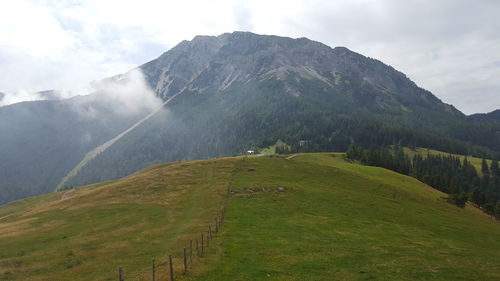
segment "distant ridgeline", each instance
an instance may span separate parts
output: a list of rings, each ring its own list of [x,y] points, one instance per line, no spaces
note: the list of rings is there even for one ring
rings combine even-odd
[[[376,119],[361,115],[357,117],[351,116],[322,115],[310,113],[305,113],[302,117],[311,121],[304,130],[305,124],[292,128],[280,137],[290,146],[277,148],[277,153],[337,152],[345,152],[351,144],[368,149],[376,149],[394,145],[398,145],[411,148],[422,147],[434,149],[445,152],[491,159],[500,159],[500,139],[496,135],[500,133],[500,124],[495,122],[482,124],[482,130],[475,130],[476,123],[465,121],[463,125],[454,129],[454,135],[465,135],[468,130],[467,137],[469,141],[464,141],[465,137],[457,138],[447,136],[413,128],[403,127],[383,121],[383,118]],[[270,146],[271,142],[262,142],[262,146]],[[312,121],[315,114],[317,122]]]
[[[383,167],[415,178],[441,191],[449,194],[448,201],[462,208],[469,201],[476,205],[491,216],[494,216],[500,220],[500,171],[498,161],[493,160],[489,167],[485,159],[482,160],[481,171],[483,176],[479,176],[477,170],[466,157],[461,161],[459,157],[451,155],[434,155],[429,153],[424,156],[417,154],[411,158],[405,153],[401,147],[397,147],[390,149],[365,149],[355,146],[350,146],[346,154],[349,159],[357,160],[366,165]]]

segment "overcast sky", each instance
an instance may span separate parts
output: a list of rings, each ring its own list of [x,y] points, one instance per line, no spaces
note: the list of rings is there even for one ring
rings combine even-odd
[[[465,113],[488,112],[500,108],[500,1],[492,0],[473,1],[451,0],[361,0],[253,1],[191,1],[145,0],[137,1],[115,0],[48,0],[44,1],[14,0],[1,0],[0,5],[0,92],[17,93],[17,100],[31,99],[30,92],[49,89],[64,89],[67,96],[89,92],[89,82],[120,73],[153,59],[185,39],[190,40],[196,35],[216,35],[237,30],[294,37],[305,37],[322,42],[332,47],[341,46],[382,61],[405,73],[420,86],[431,91],[445,102],[453,104]]]

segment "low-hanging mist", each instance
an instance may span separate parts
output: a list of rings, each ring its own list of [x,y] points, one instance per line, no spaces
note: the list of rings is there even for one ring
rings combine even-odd
[[[130,127],[162,105],[162,102],[148,86],[140,69],[135,69],[123,75],[102,81],[96,86],[95,91],[91,94],[63,100],[53,99],[48,95],[53,92],[42,92],[44,100],[19,103],[0,107],[0,158],[4,161],[0,162],[0,191],[0,204],[13,200],[54,190],[64,176],[83,159],[88,152],[108,141]]]

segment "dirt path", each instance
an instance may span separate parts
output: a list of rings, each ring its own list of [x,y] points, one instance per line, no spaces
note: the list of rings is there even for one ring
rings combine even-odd
[[[63,193],[60,200],[64,200],[72,197],[75,193],[75,189],[70,189],[72,190],[69,190]]]

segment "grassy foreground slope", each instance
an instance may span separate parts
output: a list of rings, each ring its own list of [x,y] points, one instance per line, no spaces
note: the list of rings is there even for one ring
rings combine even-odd
[[[176,273],[176,280],[436,280],[500,280],[500,224],[472,207],[460,209],[440,200],[445,195],[413,179],[381,168],[364,166],[344,161],[342,154],[303,154],[293,157],[251,157],[175,163],[154,166],[118,181],[79,188],[70,198],[61,200],[61,192],[15,202],[0,208],[0,280],[117,280],[117,265],[125,266],[127,280],[140,280],[130,278],[150,268],[151,257],[164,258],[167,253],[176,253],[195,235],[204,231],[220,208],[228,185],[232,190],[223,230],[212,243],[205,257],[195,263],[186,277]],[[166,264],[160,264],[159,281],[167,280]],[[179,271],[179,256],[173,257]]]
[[[290,159],[278,158],[247,158],[238,163],[238,169],[234,178],[234,189],[256,191],[237,193],[230,200],[227,219],[223,233],[214,255],[183,280],[500,280],[500,225],[472,207],[460,209],[442,201],[443,194],[411,178],[380,168],[364,166],[345,162],[340,154],[303,154]],[[274,192],[280,186],[285,188],[285,192]]]
[[[197,161],[166,164],[154,166],[115,182],[111,182],[78,188],[70,198],[62,200],[64,191],[18,201],[0,207],[0,280],[45,280],[50,281],[77,280],[117,280],[118,266],[124,265],[126,277],[136,276],[150,267],[152,257],[156,257],[163,271],[166,253],[179,252],[180,245],[185,245],[187,240],[202,232],[218,213],[231,180],[235,160],[227,159],[214,161]]]

